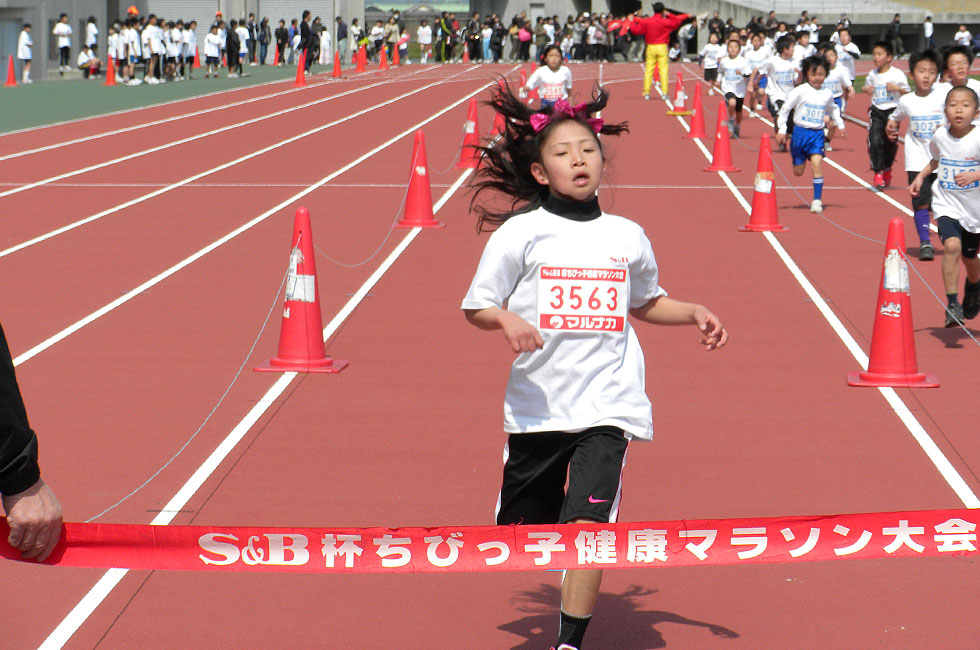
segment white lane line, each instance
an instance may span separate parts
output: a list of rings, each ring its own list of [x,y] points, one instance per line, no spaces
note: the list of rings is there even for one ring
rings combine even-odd
[[[190,136],[92,165],[34,182],[9,190],[0,193],[0,199],[8,196],[61,180],[100,169],[164,150],[171,150],[177,146],[192,142],[196,142],[200,139],[252,124],[341,98],[345,96],[383,85],[385,81],[373,84],[277,111],[202,133]]]
[[[432,87],[439,84],[430,84],[420,88],[354,113],[250,153],[218,166],[198,173],[157,190],[122,203],[85,218],[76,221],[0,251],[0,258],[4,257],[120,211],[189,184],[197,180],[261,155],[308,136],[333,127],[382,107],[413,95],[422,90]],[[373,87],[367,87],[346,92],[333,97],[339,97]]]
[[[893,388],[882,387],[878,389],[892,410],[899,418],[942,477],[967,508],[980,508],[980,500],[945,455]],[[772,232],[762,232],[764,236],[784,264],[863,370],[867,370],[869,360],[867,355],[785,249]],[[751,205],[733,185],[725,172],[718,172],[746,213],[751,214]],[[711,161],[711,155],[698,138],[696,143],[707,160]],[[686,122],[678,116],[679,121],[685,130],[691,130]]]
[[[273,98],[283,97],[292,93],[299,92],[328,85],[330,83],[314,83],[309,85],[297,88],[290,88],[286,90],[200,110],[138,124],[40,147],[8,154],[0,156],[0,162],[7,160],[24,156],[108,137],[163,124],[170,124],[178,120],[194,117]],[[419,70],[407,75],[388,81],[405,81],[415,74],[419,74],[423,70]]]
[[[276,84],[291,83],[295,80],[293,76],[254,84],[204,93],[197,95],[150,104],[94,115],[81,117],[4,132],[0,133],[0,138],[7,136],[36,131],[50,128],[121,115],[133,112],[188,102],[219,95],[230,94]],[[328,74],[327,72],[314,74],[313,77],[321,77],[307,87],[314,87],[328,85],[337,81],[320,76]],[[353,74],[340,81],[368,76],[368,72],[359,74]],[[311,77],[307,77],[308,83]]]
[[[170,523],[246,435],[251,428],[276,401],[298,374],[294,372],[285,372],[258,401],[177,492],[152,521],[150,525],[165,526]],[[50,634],[40,646],[40,650],[55,650],[63,647],[126,575],[129,570],[115,568],[107,571]],[[357,306],[416,238],[423,229],[416,227],[411,229],[393,251],[379,266],[324,329],[323,334],[324,341],[328,340],[353,312]],[[467,168],[432,208],[435,215],[458,189],[473,170]]]
[[[293,195],[277,205],[203,248],[111,302],[81,319],[18,356],[14,360],[14,365],[18,366],[127,302],[218,248],[293,203],[401,139],[413,133],[420,128],[481,92],[492,84],[486,83],[474,91],[421,121],[305,189]]]

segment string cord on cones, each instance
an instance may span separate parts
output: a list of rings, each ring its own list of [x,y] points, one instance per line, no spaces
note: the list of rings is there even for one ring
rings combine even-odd
[[[339,261],[328,254],[314,243],[314,250],[335,265],[346,268],[354,268],[362,266],[374,259],[382,250],[394,231],[398,222],[399,218],[406,205],[408,195],[411,185],[410,181],[406,187],[395,215],[387,232],[378,246],[368,257],[360,261],[353,263],[347,263]],[[413,157],[410,169],[415,169],[418,161],[418,150],[413,150]]]
[[[110,512],[134,496],[142,490],[179,457],[204,428],[221,405],[239,379],[267,326],[270,318],[279,304],[279,298],[281,294],[289,276],[289,270],[287,269],[270,308],[264,319],[260,329],[241,364],[231,381],[214,406],[197,429],[180,447],[175,453],[141,484],[115,503],[106,508],[101,512],[87,519],[83,523],[90,523]]]

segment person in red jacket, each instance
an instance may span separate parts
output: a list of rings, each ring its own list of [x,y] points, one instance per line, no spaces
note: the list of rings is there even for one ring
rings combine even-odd
[[[687,14],[669,14],[662,2],[655,2],[653,6],[654,15],[641,19],[633,18],[630,30],[634,35],[643,35],[646,43],[645,68],[643,92],[644,99],[650,99],[650,93],[654,68],[659,67],[660,85],[663,96],[667,97],[668,89],[668,44],[671,33],[676,30],[686,21],[692,17]]]

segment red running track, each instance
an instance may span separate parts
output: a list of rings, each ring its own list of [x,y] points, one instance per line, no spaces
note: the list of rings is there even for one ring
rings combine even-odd
[[[631,135],[605,143],[611,161],[600,197],[605,209],[641,222],[653,242],[665,286],[674,297],[704,302],[722,316],[733,337],[728,349],[705,355],[689,329],[641,327],[657,432],[653,443],[632,445],[621,519],[646,520],[962,507],[961,503],[877,391],[846,387],[844,375],[858,366],[761,236],[736,232],[748,217],[717,175],[702,172],[706,160],[660,103],[640,100],[636,65],[603,66],[613,100],[604,118],[631,121]],[[180,524],[397,526],[490,523],[500,473],[500,408],[510,355],[500,336],[468,327],[457,309],[487,237],[476,235],[466,195],[457,191],[437,216],[448,228],[422,232],[328,342],[328,354],[352,361],[342,374],[296,379],[174,518]],[[33,426],[40,434],[43,468],[71,520],[86,520],[122,498],[157,470],[203,422],[244,359],[284,276],[294,207],[307,204],[313,216],[316,245],[331,257],[350,264],[382,252],[363,266],[343,267],[318,258],[324,318],[328,322],[404,235],[387,236],[404,191],[412,140],[409,134],[18,367]],[[557,574],[294,576],[130,572],[84,622],[65,647],[281,646],[541,648],[554,642]],[[220,237],[319,180],[490,81],[488,67],[451,66],[302,111],[308,125],[334,120],[431,82],[434,75],[461,76],[223,172],[4,257],[1,314],[15,357]],[[969,646],[978,578],[974,562],[936,559],[608,572],[588,640],[591,647],[793,647],[898,647]],[[961,415],[973,394],[976,346],[960,332],[939,329],[938,311],[919,281],[912,282],[920,367],[940,375],[940,390],[897,391],[975,493],[980,452],[972,423]],[[882,249],[798,208],[803,202],[780,186],[780,217],[793,231],[778,237],[864,349],[868,348]],[[200,434],[160,476],[99,521],[147,524],[276,379],[246,370]],[[5,583],[22,585],[23,600],[4,603],[4,613],[31,626],[8,631],[11,647],[37,647],[100,578],[101,571],[40,567],[8,562],[0,566]],[[9,245],[117,204],[137,190],[95,186],[40,188],[0,199],[0,218],[15,224]],[[243,152],[234,131],[217,147],[196,141],[118,169],[118,182],[164,184],[185,160],[188,175]],[[827,218],[879,240],[896,209],[864,189],[828,189]],[[460,175],[451,168],[466,111],[463,103],[424,126],[436,198]],[[303,132],[298,119],[271,118],[248,132],[253,150]],[[864,159],[858,129],[851,125],[848,142],[831,156],[860,176]],[[735,144],[736,186],[750,187],[757,153]],[[279,324],[275,314],[246,366],[262,361],[275,350]],[[194,124],[201,133],[248,117],[235,107]],[[595,66],[575,66],[577,95],[589,92]],[[766,125],[749,119],[741,142],[755,148]],[[304,96],[250,103],[256,117]],[[846,175],[827,169],[828,188],[858,187]],[[938,266],[918,265],[930,287],[939,287]],[[35,218],[21,221],[5,207],[15,202]],[[62,191],[60,215],[42,208]],[[341,90],[325,84],[310,91],[311,98]],[[43,179],[45,164],[26,170]],[[492,116],[482,108],[483,130]]]

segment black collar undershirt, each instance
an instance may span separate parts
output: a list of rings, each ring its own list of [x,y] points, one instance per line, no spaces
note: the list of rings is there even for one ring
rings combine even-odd
[[[601,209],[599,205],[598,198],[594,197],[588,201],[581,202],[562,199],[550,194],[541,206],[548,211],[559,216],[575,221],[590,221],[598,218],[601,214]]]

